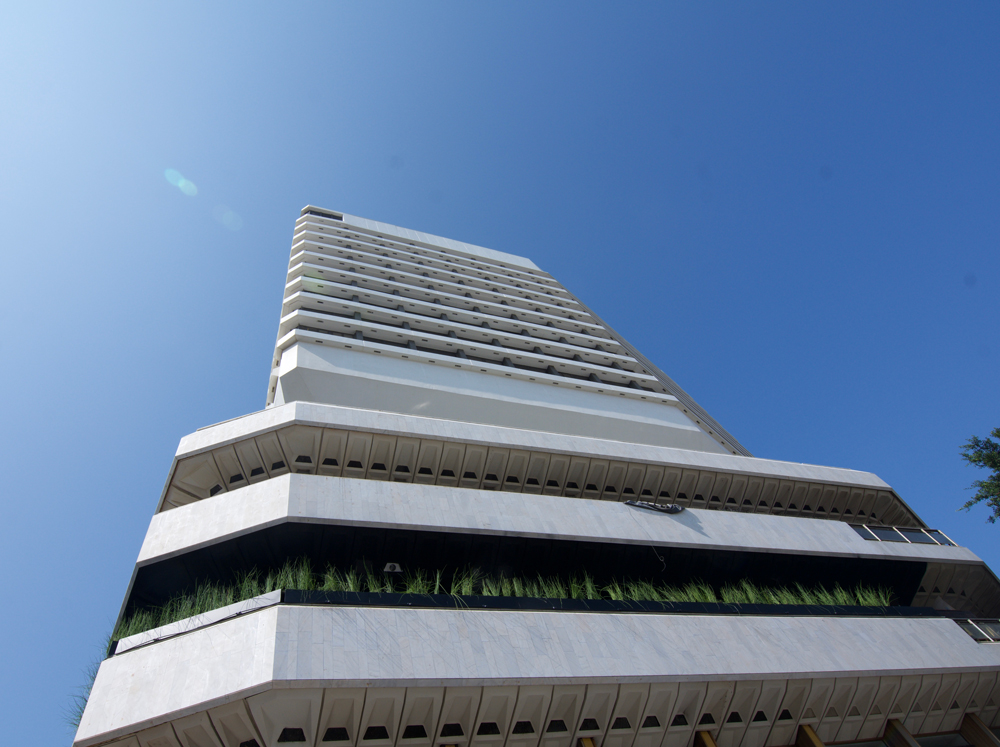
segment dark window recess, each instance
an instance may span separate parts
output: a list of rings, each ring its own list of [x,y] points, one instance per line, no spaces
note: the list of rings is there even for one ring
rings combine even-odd
[[[586,485],[586,490],[591,491],[595,491],[598,489],[596,485],[597,484],[594,484],[590,483]]]
[[[476,479],[477,477],[476,473],[469,471],[467,471],[463,473],[463,479]]]
[[[617,492],[616,487],[611,485],[607,485],[604,489],[604,492]]]
[[[535,478],[529,478],[525,481],[527,485],[539,485],[539,481]]]
[[[276,470],[280,469],[285,468],[286,464],[282,461],[277,461],[271,464],[271,470]]]
[[[742,718],[738,712],[732,711],[728,717],[726,723],[742,723]]]
[[[349,741],[349,735],[347,729],[343,727],[329,727],[326,731],[321,741],[326,742]]]
[[[223,489],[221,485],[217,484],[210,489],[210,496],[213,496],[219,493]]]
[[[758,710],[755,714],[752,720],[754,723],[761,722],[766,722],[767,718],[766,714],[762,711]]]
[[[264,474],[264,469],[261,467],[251,469],[250,476],[255,477]]]
[[[242,474],[238,473],[239,474],[232,475],[229,480],[229,485],[243,480],[244,479]]]
[[[899,529],[898,531],[904,535],[911,543],[936,544],[933,539],[923,532],[915,529]]]
[[[558,482],[554,480],[547,480],[546,485],[548,487],[558,487]]]
[[[240,743],[239,747],[259,747],[258,743],[255,739],[251,739]]]
[[[427,467],[420,467],[418,470],[418,474],[425,475],[431,475],[433,474],[431,469]]]
[[[442,470],[441,475],[443,477],[447,477],[451,478],[455,477],[455,475],[454,471],[449,469],[444,469],[446,470]]]
[[[705,713],[699,721],[699,725],[712,725],[716,723],[714,717],[711,713]]]
[[[455,737],[462,736],[465,734],[460,723],[447,723],[442,726],[440,737]]]
[[[687,726],[688,722],[684,714],[676,714],[671,723],[671,727]]]
[[[361,462],[356,460],[352,460],[348,462],[348,468],[357,469],[363,468]]]
[[[632,727],[626,717],[616,717],[610,729],[628,729]]]
[[[548,733],[557,733],[569,731],[568,730],[565,723],[563,720],[551,720],[546,731]]]
[[[622,490],[623,494],[634,495],[634,491],[631,487],[627,487]]]
[[[483,736],[500,735],[500,730],[498,724],[494,722],[482,722],[479,726],[477,732],[477,736]]]
[[[517,484],[519,481],[517,477],[513,475],[510,475],[506,477],[505,482]]]
[[[494,481],[494,482],[498,481],[498,479],[496,475],[491,473],[487,473],[485,477],[485,481]]]
[[[788,709],[783,709],[778,717],[778,721],[792,720],[793,718]]]
[[[278,743],[284,743],[305,742],[306,740],[303,728],[284,727],[282,730],[277,740]]]
[[[876,535],[881,541],[900,542],[905,542],[904,538],[894,529],[890,527],[868,527],[869,531]]]
[[[578,484],[572,481],[567,483],[566,488],[569,489],[578,489]]]
[[[856,533],[864,539],[869,540],[875,539],[872,535],[864,526],[860,525],[849,525]]]
[[[713,496],[710,498],[710,502],[720,502],[720,500],[718,496]]]
[[[322,461],[323,466],[338,466],[338,461],[334,458],[326,458]]]
[[[367,741],[376,740],[388,740],[389,736],[387,728],[384,726],[368,726],[362,739]]]
[[[694,496],[694,500],[698,501],[702,501],[705,499],[704,498],[701,494],[697,494]]]
[[[928,530],[928,532],[939,544],[947,546],[953,546],[955,545],[938,530]]]
[[[378,471],[386,471],[386,467],[384,463],[373,463],[370,468],[371,470]]]
[[[512,731],[512,734],[533,734],[534,730],[530,721],[517,721]]]
[[[598,731],[600,727],[595,719],[591,718],[585,718],[582,723],[580,729],[582,731]]]
[[[317,211],[315,210],[310,210],[305,213],[308,215],[312,215],[325,218],[339,221],[343,221],[343,216],[337,214]],[[239,747],[245,747],[243,744]]]
[[[394,471],[397,473],[409,473],[410,471],[408,466],[404,465],[397,465]]]
[[[423,725],[419,724],[412,724],[406,726],[402,735],[402,739],[421,739],[427,737],[426,731]]]
[[[300,463],[311,464],[312,460],[310,456],[306,455],[300,455],[296,457],[296,463]]]
[[[645,718],[642,725],[642,728],[658,728],[660,725],[660,723],[655,715],[650,715]]]

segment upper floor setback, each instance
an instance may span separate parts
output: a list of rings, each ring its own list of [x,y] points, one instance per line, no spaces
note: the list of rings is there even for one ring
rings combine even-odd
[[[334,397],[342,382],[329,380],[306,393],[289,387],[281,376],[295,365],[286,359],[304,345],[332,352],[320,356],[368,354],[376,360],[357,364],[361,368],[393,366],[394,370],[406,370],[409,382],[450,375],[427,372],[426,367],[494,378],[484,388],[505,388],[504,379],[533,384],[528,399],[566,398],[552,389],[679,408],[707,438],[672,445],[749,455],[748,451],[671,379],[638,352],[564,287],[524,258],[309,206],[305,207],[296,225],[267,397],[267,406],[301,399],[339,404]]]

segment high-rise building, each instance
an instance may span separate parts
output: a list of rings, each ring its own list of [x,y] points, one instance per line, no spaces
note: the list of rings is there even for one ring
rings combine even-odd
[[[278,744],[344,747],[769,747],[874,742],[941,747],[998,745],[990,728],[1000,725],[1000,584],[983,560],[925,524],[891,487],[871,473],[755,458],[675,383],[548,274],[525,258],[308,206],[296,223],[266,406],[258,412],[201,429],[181,440],[139,555],[120,614],[120,632],[97,676],[74,743],[76,747],[274,747]]]

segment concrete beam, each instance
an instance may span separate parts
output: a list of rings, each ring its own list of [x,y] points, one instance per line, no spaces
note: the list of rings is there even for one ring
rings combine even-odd
[[[921,747],[915,739],[905,728],[900,720],[896,719],[889,719],[883,736],[883,740],[888,747]]]
[[[796,747],[825,747],[824,743],[820,739],[813,728],[807,724],[803,724],[798,727],[796,738]]]
[[[973,747],[1000,747],[1000,740],[984,722],[975,713],[967,713],[964,717],[961,725],[960,732],[961,736]]]

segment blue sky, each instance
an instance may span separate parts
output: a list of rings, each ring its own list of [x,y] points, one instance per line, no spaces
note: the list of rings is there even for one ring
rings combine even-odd
[[[115,616],[178,439],[196,428],[263,407],[293,222],[307,202],[527,256],[559,279],[685,388],[756,456],[871,470],[891,484],[925,519],[1000,568],[1000,527],[984,524],[985,510],[956,514],[976,473],[959,459],[960,443],[1000,425],[1000,344],[995,324],[1000,283],[1000,6],[994,3],[503,3],[135,3],[83,5],[36,2],[0,7],[0,379],[7,394],[0,440],[5,458],[0,547],[8,614],[0,616],[5,743],[68,744],[72,732],[59,718]]]

